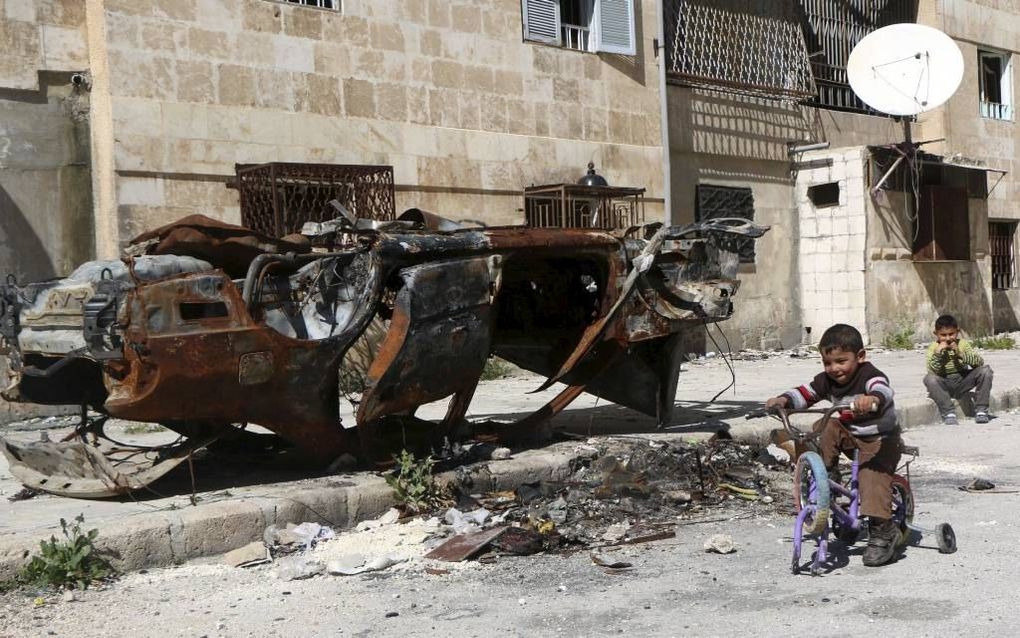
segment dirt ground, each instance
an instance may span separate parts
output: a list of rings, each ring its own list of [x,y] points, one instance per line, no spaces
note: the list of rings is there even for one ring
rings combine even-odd
[[[325,575],[288,582],[274,576],[279,565],[239,570],[214,561],[128,575],[102,591],[88,591],[71,603],[55,594],[41,607],[21,593],[0,597],[0,636],[388,636],[591,636],[595,635],[730,636],[842,635],[863,631],[924,636],[1010,634],[1020,628],[1020,612],[1015,605],[1015,578],[1020,562],[1015,549],[1020,495],[1009,490],[1020,488],[1020,416],[1008,414],[987,425],[933,426],[908,432],[907,440],[922,450],[911,470],[917,506],[915,523],[930,527],[948,519],[957,531],[960,549],[955,555],[938,554],[930,537],[922,538],[896,564],[876,569],[861,566],[859,546],[838,551],[835,569],[821,577],[789,574],[791,518],[764,510],[727,508],[721,521],[680,526],[675,539],[602,551],[605,557],[632,563],[632,568],[610,572],[593,564],[588,552],[499,558],[495,563],[442,564],[423,559],[422,524],[345,534],[312,550],[311,556],[326,561],[349,553],[397,555],[408,560],[381,572],[346,577]],[[707,554],[703,549],[705,539],[715,533],[730,533],[738,548],[732,555]],[[988,478],[1003,488],[1000,493],[967,493],[957,488],[977,476]]]

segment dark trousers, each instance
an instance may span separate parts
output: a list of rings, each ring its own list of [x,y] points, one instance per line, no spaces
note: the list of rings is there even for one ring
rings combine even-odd
[[[973,389],[975,393],[974,400],[975,409],[980,412],[988,410],[993,377],[993,370],[987,365],[982,365],[963,374],[954,374],[943,377],[930,373],[925,376],[924,383],[932,400],[937,404],[939,412],[943,415],[953,412],[953,406],[952,399],[958,399]]]
[[[852,435],[835,420],[830,419],[823,426],[820,420],[815,424],[815,428],[824,427],[818,441],[819,451],[827,468],[831,470],[837,466],[840,452],[852,459],[855,450],[859,450],[859,467],[858,482],[860,493],[860,515],[880,519],[890,519],[892,515],[892,481],[902,453],[902,441],[899,435],[880,437],[861,438]]]

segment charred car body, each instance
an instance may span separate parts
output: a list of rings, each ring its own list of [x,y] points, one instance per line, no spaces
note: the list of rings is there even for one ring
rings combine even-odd
[[[445,419],[429,426],[436,437],[449,436],[462,424],[487,358],[495,354],[565,387],[548,405],[515,426],[521,432],[555,415],[584,391],[668,421],[673,411],[684,331],[729,317],[736,288],[737,243],[757,239],[768,229],[740,220],[716,220],[679,227],[645,226],[614,234],[590,229],[466,228],[414,208],[392,222],[346,219],[307,225],[300,238],[274,239],[196,215],[137,238],[124,260],[87,262],[65,279],[21,285],[9,280],[0,290],[0,326],[11,380],[3,395],[9,401],[90,406],[104,415],[162,424],[184,436],[182,442],[142,454],[112,443],[84,415],[75,439],[64,443],[2,444],[17,477],[30,486],[60,494],[97,497],[124,492],[152,482],[197,448],[237,431],[239,424],[256,424],[276,434],[323,465],[347,452],[368,460],[393,421],[407,421],[421,405],[452,396]]]

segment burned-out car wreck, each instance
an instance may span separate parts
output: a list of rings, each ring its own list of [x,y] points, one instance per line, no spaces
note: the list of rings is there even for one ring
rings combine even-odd
[[[560,381],[564,388],[539,411],[504,429],[508,436],[528,431],[558,413],[584,391],[669,422],[672,414],[685,332],[728,318],[737,288],[738,244],[759,238],[767,229],[741,220],[721,219],[683,226],[650,225],[612,233],[599,230],[519,227],[467,228],[414,208],[392,222],[360,220],[341,214],[334,221],[306,224],[301,236],[275,239],[196,215],[136,238],[122,260],[86,262],[67,278],[23,285],[10,279],[0,289],[0,327],[10,380],[2,395],[9,401],[83,406],[81,425],[66,442],[2,443],[16,477],[30,487],[64,495],[100,498],[145,486],[200,448],[235,436],[248,424],[260,426],[286,442],[309,463],[324,466],[350,453],[366,464],[388,455],[387,433],[413,424],[437,441],[459,433],[487,358],[495,355],[549,378],[543,389]],[[182,435],[177,444],[142,450],[110,441],[102,431],[103,417],[87,419],[85,405],[105,416],[160,424]],[[450,397],[445,419],[427,424],[413,416],[419,406]]]

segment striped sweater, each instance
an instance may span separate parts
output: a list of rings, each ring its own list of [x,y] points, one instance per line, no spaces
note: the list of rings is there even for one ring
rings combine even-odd
[[[861,395],[870,395],[878,400],[878,412],[860,415],[856,415],[848,408],[837,413],[840,421],[847,425],[852,434],[862,437],[893,436],[899,433],[894,403],[894,394],[887,377],[870,362],[865,362],[859,366],[851,380],[843,385],[837,385],[824,372],[819,374],[809,383],[789,391],[781,395],[788,398],[790,406],[795,409],[807,408],[822,400],[828,401],[836,405],[849,405]]]
[[[928,347],[926,359],[928,371],[940,377],[944,377],[954,374],[961,374],[970,369],[982,366],[984,362],[981,356],[968,341],[962,340],[958,343],[957,350],[946,348],[941,352],[937,352],[938,342],[934,342]]]

